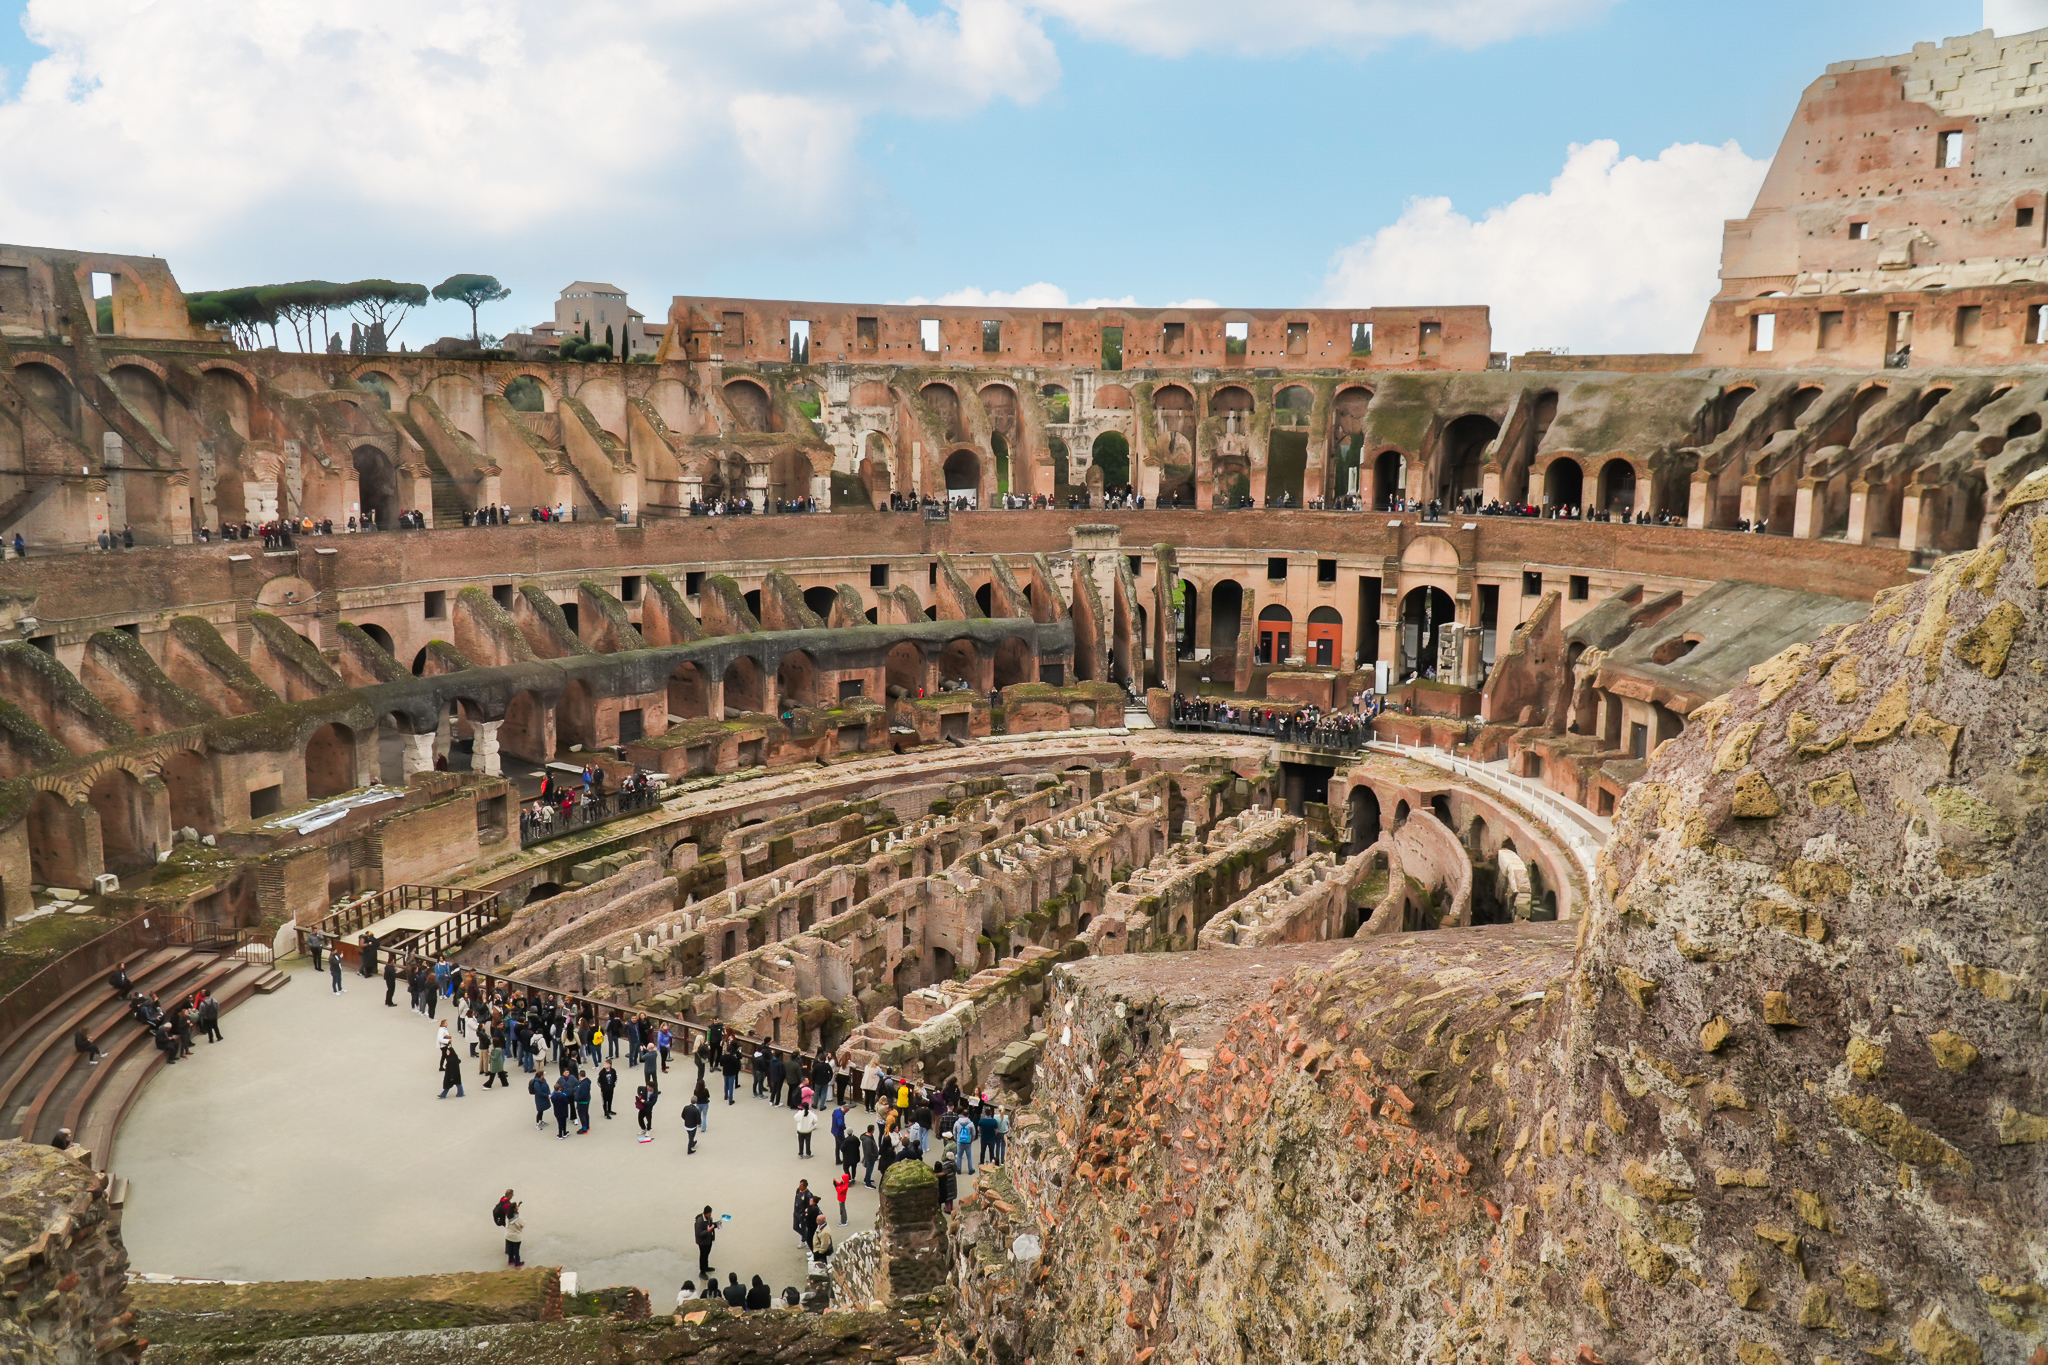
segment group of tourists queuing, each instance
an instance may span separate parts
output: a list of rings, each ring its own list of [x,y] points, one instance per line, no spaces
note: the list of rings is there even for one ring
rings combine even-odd
[[[532,523],[574,522],[576,518],[574,504],[557,503],[551,506],[537,505],[530,508],[529,518]]]
[[[583,768],[581,784],[556,779],[552,773],[543,775],[541,790],[522,814],[524,836],[529,838],[559,828],[566,829],[608,813],[605,769],[601,765],[589,764]],[[661,787],[660,780],[639,767],[621,780],[611,804],[620,813],[652,805]]]
[[[705,503],[694,497],[690,501],[688,514],[693,517],[749,515],[755,511],[754,502],[749,498],[735,498],[715,499]]]
[[[157,993],[146,993],[134,987],[122,961],[108,979],[109,988],[126,1002],[130,1018],[151,1036],[153,1042],[169,1065],[192,1053],[195,1036],[204,1034],[211,1042],[223,1041],[219,1028],[219,1006],[215,997],[205,987],[176,998],[166,1007]],[[102,1058],[102,1050],[82,1024],[74,1030],[74,1048],[96,1066]]]
[[[1385,697],[1360,692],[1348,710],[1327,711],[1312,704],[1295,709],[1250,706],[1175,693],[1171,713],[1174,724],[1239,730],[1268,735],[1285,742],[1357,750],[1374,738],[1373,720],[1390,709]]]
[[[792,499],[776,500],[773,505],[776,512],[788,514],[805,514],[817,512],[819,509],[815,498],[806,496]]]

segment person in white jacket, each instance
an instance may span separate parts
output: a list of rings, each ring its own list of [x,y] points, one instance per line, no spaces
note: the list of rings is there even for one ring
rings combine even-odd
[[[813,1154],[811,1150],[812,1137],[818,1127],[818,1117],[809,1105],[804,1105],[795,1116],[795,1124],[798,1136],[798,1154],[800,1158],[810,1158]]]
[[[871,1061],[862,1072],[861,1083],[864,1105],[869,1113],[875,1112],[876,1098],[881,1085],[882,1075],[878,1061]]]
[[[524,1221],[518,1204],[513,1204],[504,1227],[505,1235],[505,1246],[509,1268],[521,1268],[524,1264],[521,1254],[524,1230]]]

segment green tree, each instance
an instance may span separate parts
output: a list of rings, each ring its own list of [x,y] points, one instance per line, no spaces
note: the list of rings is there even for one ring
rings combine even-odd
[[[404,318],[412,308],[424,305],[430,295],[425,285],[373,279],[357,281],[345,288],[349,291],[347,306],[369,332],[373,327],[380,329],[386,338],[393,337]]]
[[[430,295],[437,300],[459,302],[467,306],[472,313],[472,341],[481,344],[477,311],[482,304],[503,300],[512,292],[495,277],[487,274],[455,274],[433,288]]]

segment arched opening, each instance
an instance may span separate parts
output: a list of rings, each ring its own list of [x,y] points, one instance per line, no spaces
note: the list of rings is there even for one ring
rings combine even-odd
[[[1402,650],[1400,665],[1402,676],[1435,677],[1438,660],[1439,637],[1442,626],[1453,622],[1454,605],[1448,593],[1439,588],[1426,586],[1411,590],[1403,599],[1401,636]]]
[[[318,728],[309,739],[304,755],[307,798],[319,800],[352,790],[356,786],[355,747],[353,730],[335,722]]]
[[[850,504],[872,508],[885,505],[892,489],[890,452],[887,439],[881,432],[870,432],[865,439],[862,458],[856,472],[858,488],[849,492],[855,500]],[[835,502],[840,501],[840,495],[835,492]]]
[[[201,372],[202,390],[219,408],[234,432],[246,441],[253,434],[250,423],[251,391],[243,377],[231,369],[213,368]]]
[[[978,647],[973,640],[957,639],[947,643],[941,651],[938,662],[941,683],[962,685],[971,690],[976,688],[980,671],[980,656]]]
[[[73,389],[68,379],[57,368],[41,363],[29,363],[14,367],[12,374],[17,388],[49,410],[66,430],[75,431],[77,420]]]
[[[1069,391],[1061,385],[1049,383],[1041,386],[1040,394],[1045,403],[1047,424],[1062,425],[1071,422],[1071,399]]]
[[[782,656],[778,663],[776,683],[778,700],[777,714],[781,714],[793,707],[810,707],[818,704],[817,691],[818,672],[814,660],[804,651],[794,651]]]
[[[999,498],[1008,496],[1012,489],[1011,469],[1008,440],[1002,432],[992,432],[990,437],[991,451],[995,468],[995,480],[994,495]]]
[[[413,729],[409,718],[397,712],[380,718],[377,734],[376,779],[384,785],[401,787],[407,784],[408,776],[405,766],[407,750],[413,739]]]
[[[822,620],[829,623],[832,611],[837,601],[838,595],[835,589],[821,586],[805,589],[803,596],[806,607]]]
[[[523,900],[523,904],[531,905],[559,895],[563,889],[560,884],[550,881],[539,883],[530,888]]]
[[[1603,464],[1598,478],[1599,507],[1609,513],[1618,516],[1632,512],[1635,501],[1636,475],[1633,463],[1625,458],[1611,458]]]
[[[742,594],[742,599],[749,615],[758,621],[760,617],[761,607],[761,592],[758,588]]]
[[[993,684],[998,689],[1037,680],[1031,647],[1022,638],[1013,636],[1005,639],[999,643],[994,657]]]
[[[123,365],[113,368],[109,375],[110,383],[125,396],[132,405],[146,413],[161,430],[165,422],[165,394],[163,383],[153,371],[138,365]]]
[[[172,829],[191,828],[201,835],[220,833],[221,824],[217,817],[219,805],[210,765],[200,751],[187,749],[174,752],[160,765],[159,776],[165,787]]]
[[[885,660],[885,688],[889,696],[917,696],[925,684],[925,664],[921,647],[914,642],[904,641],[890,648]]]
[[[1211,635],[1209,646],[1214,654],[1227,655],[1235,650],[1242,623],[1244,589],[1235,580],[1225,579],[1216,583],[1211,590]]]
[[[1451,813],[1448,795],[1438,794],[1430,797],[1430,805],[1432,812],[1441,824],[1447,828],[1456,829]]]
[[[102,773],[89,790],[87,800],[99,818],[105,870],[123,877],[154,867],[158,849],[152,800],[139,781],[124,768],[114,767]]]
[[[1258,665],[1283,665],[1288,661],[1292,647],[1292,613],[1284,606],[1276,604],[1261,609],[1258,619],[1258,638],[1254,662]]]
[[[400,509],[396,470],[387,454],[373,446],[358,446],[353,453],[353,464],[358,476],[358,499],[361,517],[373,520],[380,529],[393,529]]]
[[[1483,485],[1482,468],[1487,448],[1499,433],[1498,423],[1484,414],[1467,414],[1456,419],[1446,428],[1443,440],[1443,461],[1438,496],[1447,506],[1455,506],[1460,498],[1480,498]]]
[[[1554,459],[1545,471],[1544,488],[1544,502],[1546,506],[1579,508],[1583,506],[1584,471],[1576,460],[1568,456],[1561,456]]]
[[[359,628],[386,653],[395,657],[395,645],[392,635],[383,627],[373,623],[363,623]]]
[[[557,746],[563,750],[571,750],[579,746],[586,751],[597,747],[595,704],[590,686],[578,678],[565,687],[557,703],[555,717]]]
[[[775,452],[769,460],[769,485],[767,496],[771,504],[780,505],[813,496],[813,466],[811,461],[802,451],[786,448]]]
[[[984,617],[992,616],[993,595],[992,582],[981,584],[975,591],[975,600],[979,609]]]
[[[552,718],[549,708],[537,693],[523,689],[511,697],[507,704],[498,735],[501,755],[509,755],[538,766],[554,759],[554,737],[551,730]]]
[[[363,389],[375,397],[384,409],[392,410],[394,402],[394,385],[390,378],[384,374],[372,371],[356,376],[356,383]]]
[[[1129,440],[1120,432],[1111,430],[1100,433],[1091,446],[1091,462],[1094,469],[1100,471],[1103,489],[1109,490],[1127,488],[1130,484]]]
[[[931,979],[934,983],[951,981],[955,979],[958,969],[954,954],[949,950],[941,946],[934,945],[930,950],[931,968]]]
[[[750,656],[742,654],[734,658],[725,671],[723,678],[724,707],[727,717],[763,713],[765,709],[764,686],[764,673],[759,663]]]
[[[667,683],[667,711],[671,718],[699,719],[709,717],[708,683],[699,665],[686,662],[679,665],[671,674]]]
[[[966,499],[972,505],[978,505],[981,473],[981,462],[972,450],[961,448],[949,454],[943,465],[946,494],[949,499]]]
[[[79,890],[89,889],[94,869],[87,865],[87,841],[81,811],[50,790],[37,790],[31,804],[28,819],[28,836],[32,880],[45,886]]]
[[[1053,494],[1055,501],[1063,503],[1071,494],[1071,467],[1069,447],[1062,435],[1052,434],[1047,437],[1048,451],[1053,473]]]
[[[1352,856],[1371,846],[1381,835],[1381,812],[1377,794],[1370,786],[1359,784],[1352,787],[1347,798],[1348,832],[1346,856]]]
[[[930,409],[945,441],[966,441],[968,437],[963,420],[960,400],[956,390],[947,384],[934,382],[926,385],[919,390],[919,400]]]
[[[546,404],[546,394],[542,385],[532,376],[522,374],[514,377],[505,387],[503,396],[508,405],[517,411],[533,413],[544,412]]]
[[[423,646],[416,654],[410,666],[410,672],[415,676],[424,676],[429,656],[427,648]]]
[[[1210,397],[1209,408],[1210,416],[1222,416],[1232,413],[1237,413],[1240,431],[1244,420],[1254,409],[1254,402],[1251,393],[1245,388],[1235,385],[1226,385],[1214,391]]]
[[[1733,425],[1743,405],[1756,391],[1755,387],[1746,385],[1731,388],[1723,393],[1711,406],[1707,421],[1706,430],[1702,433],[1704,441],[1711,441],[1726,433]]]
[[[736,427],[744,433],[763,433],[771,430],[771,405],[767,391],[751,380],[736,379],[725,383],[722,391],[726,406]]]
[[[1397,830],[1408,819],[1411,812],[1409,804],[1406,799],[1398,800],[1395,812],[1394,826]]]
[[[1372,505],[1379,510],[1392,510],[1395,499],[1404,496],[1405,460],[1401,452],[1389,449],[1377,456],[1374,463],[1373,487],[1371,491]]]
[[[1333,607],[1320,606],[1312,610],[1308,620],[1306,662],[1315,667],[1336,667],[1343,656],[1343,623],[1341,614]]]
[[[1292,385],[1280,390],[1274,398],[1271,429],[1269,433],[1265,496],[1269,506],[1301,507],[1304,496],[1310,419],[1314,404],[1313,393],[1306,386]]]

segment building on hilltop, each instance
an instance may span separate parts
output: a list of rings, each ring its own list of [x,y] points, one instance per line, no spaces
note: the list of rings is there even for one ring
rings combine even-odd
[[[644,313],[631,307],[626,292],[613,284],[578,280],[560,290],[552,319],[536,324],[530,331],[531,343],[523,346],[516,343],[519,333],[507,338],[508,346],[520,350],[551,349],[568,337],[586,335],[594,342],[607,342],[607,330],[612,331],[614,352],[622,356],[653,354],[659,348],[664,328],[647,325]]]

